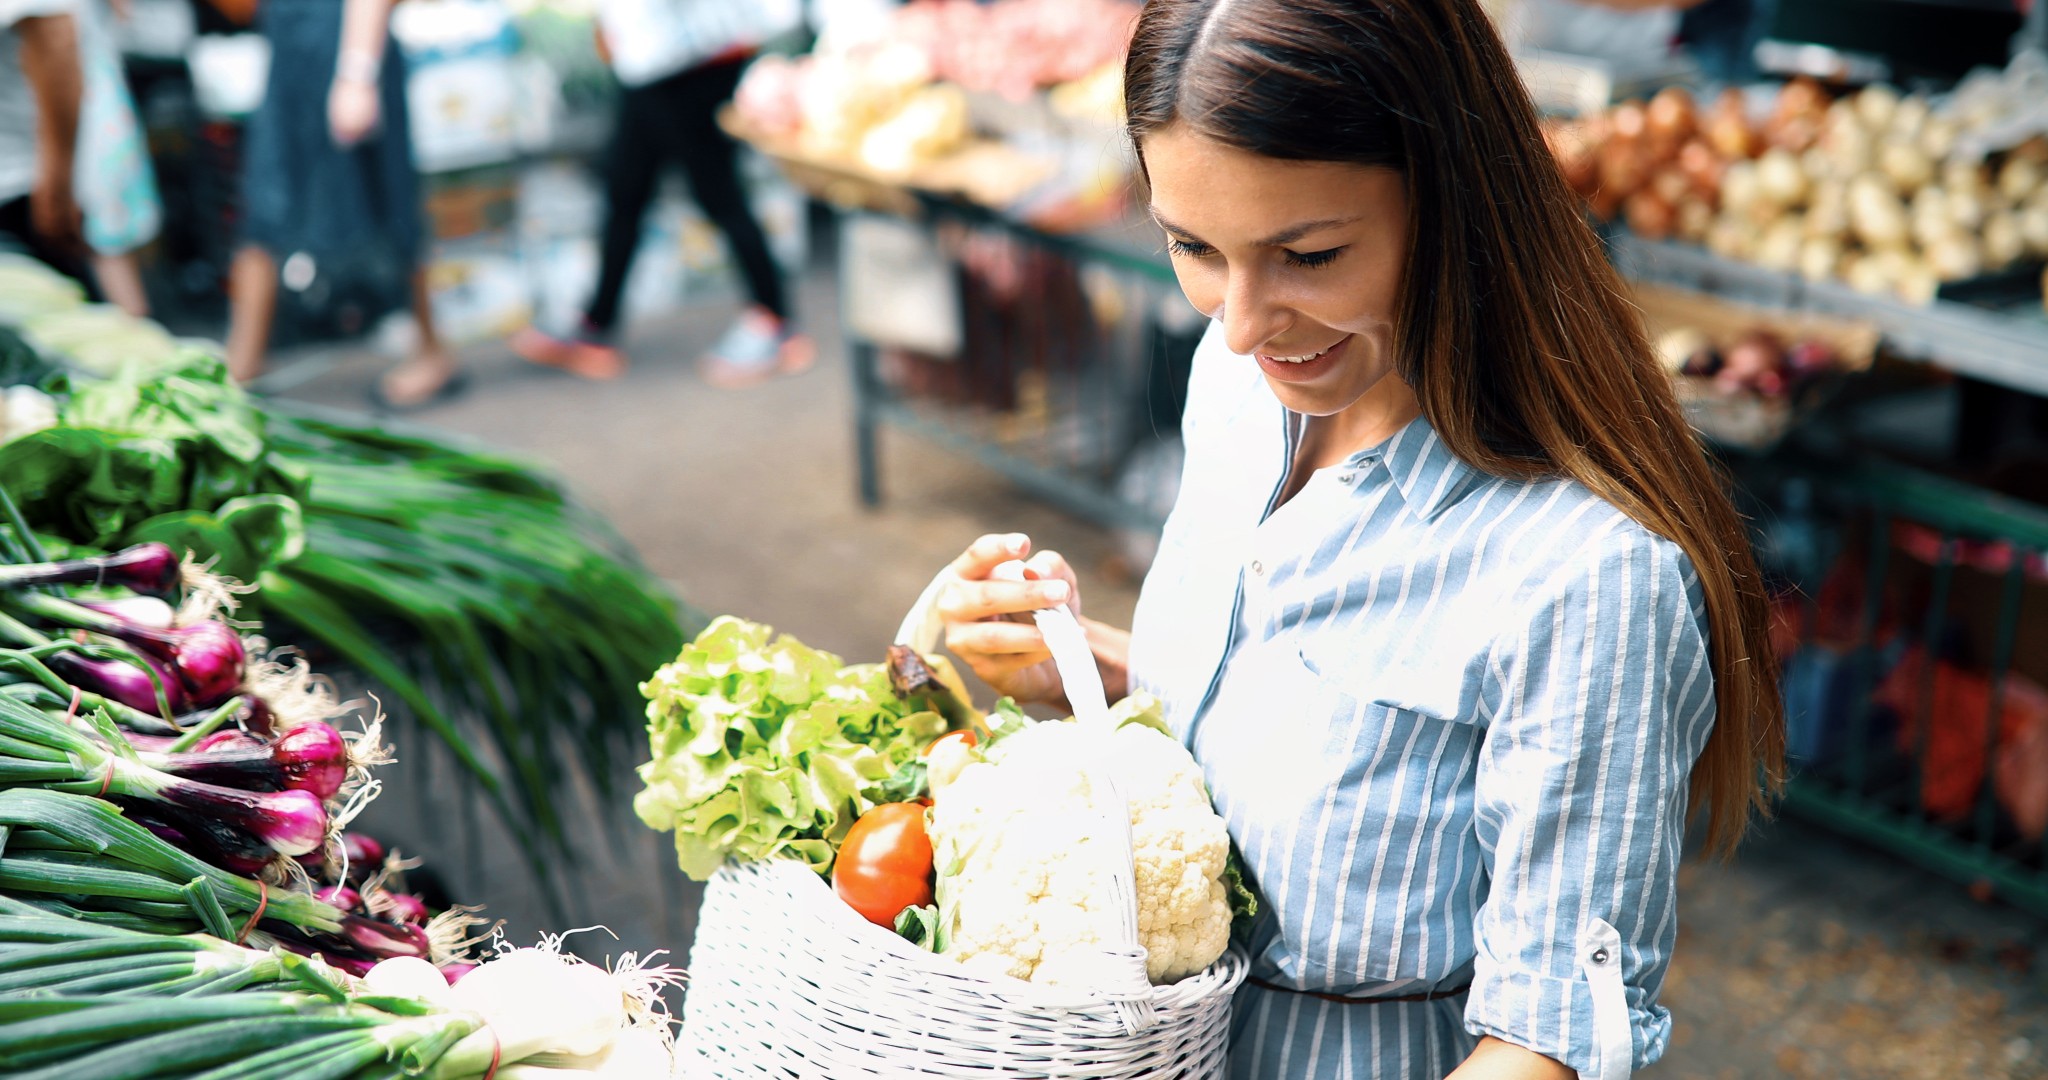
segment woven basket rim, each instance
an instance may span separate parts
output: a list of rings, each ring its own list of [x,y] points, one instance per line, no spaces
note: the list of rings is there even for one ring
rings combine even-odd
[[[924,949],[866,919],[843,902],[820,875],[799,859],[773,857],[752,862],[724,864],[714,875],[738,887],[779,887],[787,890],[814,919],[843,933],[853,948],[872,953],[876,960],[901,964],[932,980],[932,993],[953,993],[996,999],[1023,1009],[1093,1012],[1115,1009],[1112,1000],[1100,991],[1030,982],[1008,976],[986,977],[949,958]],[[1203,970],[1171,984],[1154,985],[1151,998],[1155,1008],[1174,1008],[1220,993],[1231,994],[1249,972],[1249,958],[1235,942],[1217,960]]]

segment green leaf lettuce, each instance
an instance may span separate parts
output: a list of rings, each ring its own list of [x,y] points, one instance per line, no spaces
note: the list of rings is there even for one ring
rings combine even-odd
[[[646,787],[635,799],[636,813],[651,828],[674,831],[680,867],[694,879],[706,879],[728,859],[798,858],[822,873],[829,871],[835,848],[857,817],[885,795],[887,782],[948,725],[921,695],[906,702],[895,697],[882,664],[845,666],[838,657],[744,620],[722,616],[644,683],[651,759],[638,772]]]

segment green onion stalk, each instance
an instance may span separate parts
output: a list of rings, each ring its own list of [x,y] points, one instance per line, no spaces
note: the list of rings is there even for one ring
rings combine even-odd
[[[379,959],[397,956],[429,957],[434,951],[429,930],[350,914],[305,892],[234,874],[168,842],[102,799],[47,789],[23,787],[0,791],[0,894],[50,914],[163,935],[200,931],[231,941],[249,940],[320,956],[345,969],[363,970]]]
[[[490,1062],[468,1068],[475,1044],[464,1041],[484,1023],[478,1014],[441,1008],[418,998],[370,992],[319,962],[278,951],[245,948],[202,934],[161,937],[51,915],[0,895],[0,1073],[10,1076],[95,1080],[170,1075],[210,1077],[219,1080],[345,1078],[383,1067],[403,1075],[419,1075],[445,1061],[457,1076],[482,1076]]]
[[[304,789],[259,792],[200,782],[164,772],[142,762],[109,722],[99,739],[10,698],[0,696],[0,785],[27,785],[138,804],[145,810],[221,830],[220,835],[231,838],[238,833],[261,843],[246,850],[217,851],[230,870],[245,874],[260,873],[273,856],[295,857],[321,849],[330,823],[322,797]]]
[[[112,804],[91,796],[33,787],[0,789],[0,892],[47,911],[163,934],[201,930],[227,940],[240,939],[249,925],[276,926],[331,939],[343,935],[346,917],[341,911],[306,894],[231,873],[159,839]]]
[[[205,1080],[340,1080],[386,1062],[411,1075],[419,1075],[483,1022],[473,1013],[438,1009],[417,999],[367,995],[338,1001],[319,994],[266,992],[194,997],[48,997],[0,1007],[0,1068],[15,1080],[128,1080],[173,1075]]]
[[[149,994],[198,996],[268,988],[312,989],[339,995],[341,986],[319,961],[276,951],[245,948],[206,934],[158,935],[59,916],[11,898],[0,898],[0,997],[12,995]]]

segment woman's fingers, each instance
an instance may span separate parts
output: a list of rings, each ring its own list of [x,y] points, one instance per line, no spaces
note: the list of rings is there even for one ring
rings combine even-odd
[[[1002,616],[1020,614],[1066,603],[1073,595],[1072,585],[1062,580],[1012,582],[960,580],[952,583],[942,592],[937,606],[942,618],[949,624],[970,622]]]
[[[1004,534],[986,534],[974,541],[965,552],[952,563],[951,568],[956,577],[969,581],[985,580],[996,565],[1024,557],[1030,550],[1030,539],[1022,533]]]
[[[984,656],[973,668],[976,675],[1001,694],[1022,701],[1044,700],[1047,696],[1046,675],[1039,674],[1020,681],[1018,677],[1027,672],[1034,672],[1045,665],[1049,659],[1049,654],[1037,656],[1027,654],[999,655]],[[1055,671],[1051,676],[1055,681],[1058,675]]]
[[[1080,601],[1077,575],[1069,563],[1056,551],[1046,550],[1037,553],[1023,563],[1028,577],[1043,581],[1063,581],[1069,586],[1068,605],[1074,614],[1080,614]]]
[[[1033,624],[1002,621],[957,623],[949,627],[946,642],[948,648],[960,655],[974,654],[984,657],[999,657],[1005,659],[1021,656],[1030,657],[1029,663],[1050,658],[1041,632]]]

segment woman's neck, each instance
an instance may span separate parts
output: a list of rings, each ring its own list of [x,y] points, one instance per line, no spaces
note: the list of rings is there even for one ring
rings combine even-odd
[[[1388,440],[1421,414],[1419,400],[1407,384],[1390,374],[1346,409],[1328,416],[1308,418],[1297,459],[1311,471],[1337,464],[1358,452]]]
[[[1338,464],[1358,452],[1386,441],[1421,414],[1419,400],[1405,383],[1390,374],[1345,410],[1328,416],[1306,418],[1298,444],[1293,466],[1283,488],[1280,504],[1290,501],[1316,471]]]

